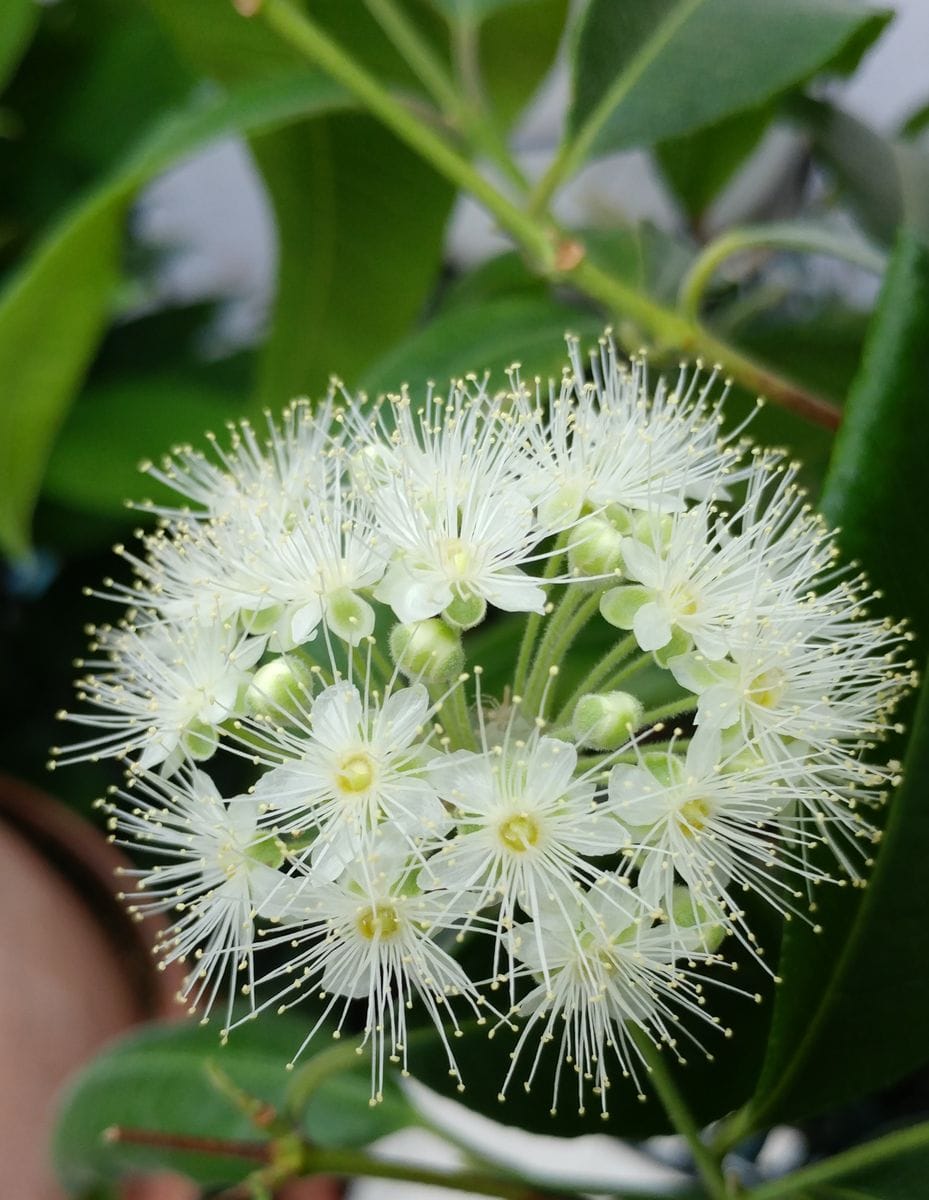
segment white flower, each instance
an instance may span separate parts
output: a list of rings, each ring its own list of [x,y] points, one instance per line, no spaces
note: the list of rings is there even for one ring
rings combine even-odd
[[[195,962],[181,993],[192,1009],[208,1014],[224,984],[227,989],[227,1024],[237,991],[241,991],[254,1006],[254,916],[260,904],[279,911],[291,894],[290,880],[276,869],[284,860],[281,845],[256,827],[256,807],[242,796],[225,803],[210,778],[201,771],[185,768],[169,781],[147,772],[134,777],[131,791],[118,793],[118,802],[105,805],[112,815],[110,825],[121,844],[159,856],[157,866],[123,872],[136,877],[138,893],[131,896],[130,912],[176,914],[175,924],[159,940],[158,950],[164,961]]]
[[[697,960],[713,960],[694,946],[686,951],[687,966],[677,966],[675,959],[684,952],[668,926],[651,922],[639,897],[618,878],[610,876],[585,896],[568,896],[560,906],[549,905],[533,924],[516,927],[517,954],[538,985],[518,1002],[512,1015],[528,1018],[517,1042],[500,1096],[504,1096],[527,1046],[538,1039],[526,1083],[527,1091],[536,1076],[546,1045],[556,1041],[558,1059],[554,1074],[552,1112],[556,1110],[564,1063],[570,1064],[577,1077],[578,1109],[584,1115],[587,1087],[597,1096],[603,1117],[608,1115],[608,1089],[613,1060],[623,1076],[631,1076],[643,1100],[640,1067],[648,1067],[635,1033],[655,1043],[665,1043],[679,1058],[678,1037],[685,1036],[702,1050],[699,1041],[680,1022],[681,1011],[711,1026],[719,1023],[702,1006],[702,983],[691,969]],[[544,944],[544,959],[538,952]]]
[[[160,765],[164,775],[175,771],[185,755],[198,759],[208,759],[217,748],[221,725],[241,711],[240,704],[250,677],[248,673],[264,651],[264,639],[246,637],[233,628],[219,624],[176,627],[165,622],[139,628],[99,628],[90,650],[107,654],[106,658],[88,660],[84,665],[97,671],[78,682],[78,698],[103,712],[59,714],[72,722],[104,728],[105,733],[54,752],[69,762],[112,756],[122,759],[139,750],[138,766],[144,769]]]
[[[285,409],[279,426],[268,415],[266,439],[261,440],[247,420],[229,426],[230,446],[226,451],[213,434],[206,435],[212,446],[213,460],[191,446],[179,446],[157,466],[148,462],[141,467],[150,476],[194,504],[177,510],[148,502],[138,506],[168,516],[205,519],[238,520],[250,512],[264,512],[272,523],[280,523],[294,506],[299,505],[307,493],[325,485],[332,455],[337,451],[341,430],[336,420],[332,395],[314,411],[306,400],[296,400]]]
[[[446,1025],[459,1030],[452,1002],[458,997],[482,1024],[484,1002],[460,964],[435,941],[438,932],[458,929],[471,908],[471,898],[421,892],[416,881],[421,863],[411,855],[406,840],[391,829],[381,829],[336,881],[310,886],[304,894],[300,921],[288,923],[276,940],[293,947],[289,962],[266,975],[263,983],[294,978],[266,1004],[281,1002],[279,1012],[300,1000],[305,989],[321,990],[322,1012],[294,1057],[300,1054],[324,1022],[333,1017],[340,1029],[353,1000],[366,1001],[364,1044],[370,1044],[372,1100],[382,1099],[385,1058],[406,1068],[407,1042],[407,1011],[418,997],[437,1030],[453,1075],[459,1076]]]
[[[637,359],[628,367],[620,361],[613,339],[602,340],[599,356],[591,355],[591,382],[587,383],[577,340],[568,340],[573,373],[564,377],[559,395],[550,397],[548,418],[544,417],[539,399],[523,398],[533,496],[538,494],[546,518],[571,523],[586,509],[599,509],[615,503],[631,510],[675,511],[684,508],[688,497],[700,497],[718,486],[720,472],[733,467],[737,454],[731,437],[723,441],[719,429],[725,390],[714,402],[715,372],[703,380],[695,373],[689,379],[683,367],[675,388],[668,390],[662,379],[650,393],[646,362]]]
[[[345,865],[364,851],[374,830],[384,821],[405,838],[408,847],[428,847],[444,835],[451,823],[426,764],[432,753],[425,745],[427,724],[433,712],[425,687],[419,684],[389,692],[384,698],[343,681],[325,689],[314,699],[308,717],[294,730],[260,728],[285,761],[264,774],[255,788],[255,799],[262,809],[262,824],[278,831],[317,831],[310,856],[315,872],[333,879]]]
[[[739,896],[751,890],[783,913],[800,914],[798,880],[822,881],[828,873],[809,864],[807,852],[820,840],[815,824],[796,815],[794,803],[807,786],[792,760],[784,759],[769,764],[750,748],[737,746],[724,752],[718,732],[702,726],[688,746],[685,755],[675,752],[673,741],[663,752],[639,748],[639,765],[615,764],[610,772],[609,798],[620,818],[629,826],[639,869],[637,885],[642,898],[671,921],[676,905],[677,879],[688,885],[694,911],[709,911],[759,956],[753,933],[746,926]]]
[[[603,873],[586,860],[615,853],[627,840],[626,832],[614,817],[595,802],[595,784],[591,772],[576,778],[577,752],[568,742],[540,736],[536,730],[526,742],[507,737],[502,746],[479,753],[463,751],[434,761],[432,772],[441,793],[456,809],[457,830],[427,863],[423,880],[450,891],[479,892],[484,905],[499,902],[493,972],[498,973],[501,953],[506,949],[510,958],[509,973],[512,982],[512,950],[509,935],[520,908],[529,915],[537,914],[562,887],[598,879]],[[540,941],[540,956],[545,973],[545,950]]]

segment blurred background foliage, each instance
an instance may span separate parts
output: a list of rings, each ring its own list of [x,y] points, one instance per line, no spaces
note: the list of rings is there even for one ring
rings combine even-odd
[[[525,377],[560,373],[566,329],[592,344],[608,322],[629,351],[646,346],[658,370],[686,357],[729,355],[731,421],[744,419],[764,378],[799,404],[768,403],[751,425],[758,441],[785,445],[804,460],[804,480],[886,593],[888,610],[911,621],[925,658],[929,595],[924,469],[929,447],[929,172],[927,96],[919,96],[895,128],[878,130],[842,107],[842,87],[886,32],[892,13],[847,0],[397,0],[313,0],[304,10],[375,81],[547,230],[549,203],[570,246],[619,287],[613,304],[570,263],[550,263],[480,210],[441,172],[259,16],[247,21],[227,0],[61,0],[0,3],[0,540],[4,553],[1,758],[5,769],[42,782],[54,710],[69,700],[70,660],[82,650],[82,626],[101,614],[80,588],[115,570],[107,549],[146,520],[123,501],[146,493],[135,464],[244,416],[258,423],[294,395],[320,396],[334,373],[352,390],[385,391],[521,362]],[[702,1120],[754,1097],[740,1130],[821,1112],[888,1084],[929,1060],[928,901],[919,893],[929,834],[925,797],[929,751],[918,714],[905,781],[869,892],[831,896],[825,938],[789,927],[779,971],[787,981],[714,1067],[690,1071],[687,1089]],[[84,810],[114,775],[90,764],[55,777],[62,795]],[[621,1133],[648,1134],[663,1122],[654,1105],[625,1114]],[[849,405],[839,438],[808,411]],[[549,1118],[530,1103],[508,1109],[509,1118],[542,1129]],[[582,643],[573,671],[603,651]],[[471,1102],[494,1109],[478,1080]],[[487,652],[507,627],[489,627]],[[267,0],[268,13],[302,6]],[[403,52],[410,29],[420,56]]]

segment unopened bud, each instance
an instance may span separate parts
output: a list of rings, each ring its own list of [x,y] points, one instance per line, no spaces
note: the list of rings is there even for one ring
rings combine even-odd
[[[569,555],[569,565],[572,571],[583,576],[593,577],[616,574],[622,569],[621,545],[624,535],[605,517],[596,515],[583,519],[572,533],[572,543]]]
[[[725,926],[719,922],[707,906],[697,901],[689,888],[682,885],[673,887],[669,922],[679,930],[688,930],[693,939],[694,947],[709,953],[714,953],[726,936]]]
[[[644,712],[643,704],[632,694],[620,691],[585,695],[577,702],[572,719],[572,731],[576,739],[592,749],[606,751],[615,749],[625,744],[640,722]]]
[[[453,629],[468,630],[480,624],[485,618],[487,606],[486,601],[479,595],[471,593],[462,595],[456,595],[444,611],[442,615],[444,619]]]
[[[283,656],[265,664],[257,670],[246,692],[245,701],[247,709],[252,716],[278,722],[296,718],[305,718],[308,709],[312,690],[313,674],[309,666],[301,659],[295,656]]]
[[[398,624],[392,630],[390,636],[390,652],[399,670],[426,683],[441,683],[450,680],[460,673],[465,662],[459,634],[439,619],[432,618],[408,625]]]

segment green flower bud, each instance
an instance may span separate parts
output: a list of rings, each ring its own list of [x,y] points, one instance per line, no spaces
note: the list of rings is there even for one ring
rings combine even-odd
[[[667,549],[674,526],[674,520],[671,514],[662,513],[641,512],[634,518],[632,526],[632,537],[656,550]]]
[[[575,739],[596,750],[607,751],[615,749],[627,742],[630,734],[639,724],[644,712],[643,704],[632,694],[620,691],[585,695],[577,702],[572,719],[572,731]]]
[[[641,606],[653,598],[653,591],[641,585],[633,584],[618,586],[607,591],[602,597],[600,603],[601,614],[607,622],[617,628],[628,630],[633,628],[635,616]]]
[[[572,571],[583,576],[600,576],[618,573],[622,570],[621,544],[624,536],[606,517],[595,515],[582,520],[572,532],[572,544],[569,554],[569,566]]]
[[[432,618],[408,625],[397,624],[390,633],[390,652],[399,670],[408,676],[418,678],[427,684],[447,682],[460,673],[465,661],[459,634],[439,619]]]
[[[245,701],[248,712],[254,717],[278,722],[305,717],[309,704],[313,680],[313,671],[303,660],[295,656],[283,656],[266,663],[257,670],[246,692]]]
[[[479,625],[485,618],[487,605],[483,597],[471,593],[460,595],[456,595],[444,611],[442,615],[447,624],[454,629],[467,630]]]
[[[671,907],[669,918],[673,925],[683,929],[692,929],[700,949],[712,954],[717,949],[726,936],[726,928],[715,919],[713,914],[706,905],[697,901],[688,887],[681,885],[673,887]]]

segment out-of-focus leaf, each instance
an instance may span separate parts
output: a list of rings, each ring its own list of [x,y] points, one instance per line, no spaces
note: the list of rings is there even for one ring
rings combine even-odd
[[[441,391],[451,378],[460,378],[474,371],[480,378],[486,370],[492,373],[490,388],[506,388],[505,368],[519,361],[524,379],[531,381],[535,375],[559,377],[565,358],[564,333],[570,332],[592,342],[603,330],[600,316],[544,298],[514,298],[498,299],[474,308],[460,308],[440,316],[379,360],[362,378],[361,387],[371,395],[398,391],[403,382],[409,384],[412,394],[421,394],[429,381],[435,381]]]
[[[137,462],[167,453],[172,446],[188,441],[202,442],[205,431],[221,427],[224,422],[237,415],[233,396],[195,376],[159,372],[89,387],[70,412],[52,451],[43,488],[46,497],[85,511],[114,516],[122,510],[127,499],[139,499],[142,492],[152,499],[166,499],[169,493],[138,474]]]
[[[199,1025],[156,1025],[134,1032],[105,1051],[72,1081],[62,1100],[54,1133],[53,1158],[58,1177],[65,1188],[81,1194],[135,1171],[174,1169],[188,1175],[202,1186],[227,1185],[241,1180],[256,1164],[223,1157],[104,1142],[103,1131],[113,1126],[225,1139],[259,1140],[261,1136],[247,1118],[210,1078],[208,1064],[216,1066],[241,1089],[278,1109],[282,1106],[291,1077],[285,1065],[306,1034],[306,1024],[294,1018],[266,1015],[266,1019],[248,1023],[231,1034],[227,1045],[221,1047],[216,1029]],[[384,1104],[369,1106],[370,1078],[366,1070],[357,1068],[328,1078],[313,1096],[302,1120],[307,1136],[321,1146],[348,1146],[366,1143],[417,1121],[415,1115],[392,1079],[386,1081]]]
[[[504,128],[510,125],[531,97],[552,65],[561,40],[568,11],[568,0],[532,0],[531,9],[521,0],[517,3],[500,4],[493,13],[488,14],[479,31],[479,50],[482,80],[487,97],[487,109]]]
[[[905,224],[929,242],[929,155],[919,146],[888,140],[859,119],[825,102],[801,98],[791,104],[790,110],[811,134],[815,149],[832,170],[842,190],[865,229],[884,243],[891,243],[899,226]]]
[[[470,25],[477,25],[500,10],[516,6],[525,6],[530,0],[430,0],[434,8],[449,20],[457,24]]]
[[[662,175],[687,216],[694,220],[702,215],[756,148],[767,130],[773,113],[772,107],[768,105],[737,112],[712,125],[682,136],[661,141],[655,148],[655,156]]]
[[[34,0],[4,0],[4,4],[0,8],[0,93],[16,68],[29,43],[39,18],[40,9]]]
[[[0,371],[7,399],[0,413],[0,547],[14,555],[27,548],[29,520],[54,437],[105,327],[111,298],[119,276],[119,254],[125,210],[138,188],[181,155],[230,130],[255,131],[277,127],[304,116],[347,106],[345,93],[327,80],[302,72],[298,77],[285,77],[246,87],[227,97],[214,96],[188,110],[163,119],[141,145],[50,232],[0,296]]]
[[[929,1030],[924,1019],[929,1000],[929,896],[922,881],[929,852],[929,688],[925,687],[911,724],[902,784],[890,802],[887,824],[867,889],[823,889],[818,918],[825,932],[818,936],[800,921],[787,925],[779,969],[784,981],[778,991],[765,1062],[750,1113],[754,1124],[801,1117],[883,1086],[929,1059]],[[916,237],[903,232],[892,257],[824,489],[821,506],[828,519],[841,525],[843,548],[860,558],[875,584],[884,589],[883,605],[896,615],[908,617],[923,639],[920,658],[924,658],[929,627],[929,582],[924,567],[929,555],[929,525],[912,517],[908,507],[923,495],[929,416],[925,400],[929,365],[929,251]]]
[[[592,136],[588,149],[594,153],[653,143],[711,125],[733,114],[758,107],[822,71],[850,69],[879,34],[891,15],[842,0],[778,0],[659,0],[592,0],[581,23],[574,59],[574,96],[569,116],[569,131]]]
[[[254,149],[276,211],[279,248],[278,291],[270,330],[259,365],[258,399],[276,409],[295,394],[316,393],[334,372],[352,386],[361,370],[406,334],[423,309],[441,267],[442,235],[453,198],[453,189],[425,163],[369,117],[347,114],[301,124],[256,140]]]
[[[899,130],[899,136],[903,139],[910,139],[918,137],[929,127],[929,101],[915,109],[902,123]]]
[[[446,313],[455,308],[467,308],[493,300],[525,294],[530,294],[540,297],[548,292],[548,284],[537,275],[530,271],[523,258],[517,251],[509,251],[487,260],[458,278],[450,285],[441,297],[440,303],[442,312]]]

